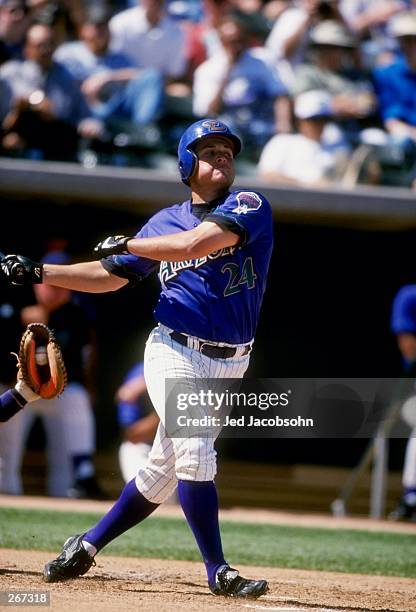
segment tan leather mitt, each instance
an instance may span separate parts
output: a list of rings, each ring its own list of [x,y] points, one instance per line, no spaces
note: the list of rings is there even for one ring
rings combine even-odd
[[[36,394],[45,399],[51,399],[57,397],[63,392],[67,382],[67,374],[61,350],[52,332],[45,324],[39,323],[32,323],[28,325],[21,339],[18,358],[19,365],[18,379],[22,379],[32,390]]]

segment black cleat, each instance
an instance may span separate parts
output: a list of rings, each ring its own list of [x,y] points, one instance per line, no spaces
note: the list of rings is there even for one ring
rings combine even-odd
[[[407,503],[403,497],[399,502],[395,509],[390,513],[388,518],[391,520],[400,521],[407,521],[416,522],[416,505],[411,504]]]
[[[62,552],[58,557],[45,565],[43,576],[45,582],[58,582],[77,577],[86,573],[92,565],[96,565],[94,558],[89,555],[82,543],[82,539],[85,534],[70,537],[64,544]]]
[[[255,599],[266,593],[269,589],[268,584],[266,580],[252,580],[246,579],[240,576],[238,571],[228,566],[224,566],[217,572],[216,579],[216,585],[209,588],[214,595],[219,595],[231,597],[250,598]]]

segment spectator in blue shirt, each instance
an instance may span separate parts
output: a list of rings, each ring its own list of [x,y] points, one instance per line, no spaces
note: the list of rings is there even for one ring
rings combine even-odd
[[[5,83],[8,98],[6,102],[7,113],[2,122],[3,133],[2,146],[8,150],[20,150],[26,148],[38,151],[41,156],[52,158],[70,158],[76,153],[78,136],[97,137],[102,133],[102,123],[92,118],[87,104],[78,86],[65,67],[52,60],[55,46],[53,29],[49,25],[35,24],[29,28],[24,49],[24,60],[11,60],[0,66],[0,77]]]
[[[78,82],[95,116],[104,121],[109,129],[120,120],[130,120],[140,126],[154,122],[159,118],[163,100],[163,80],[159,71],[148,68],[139,69],[123,53],[109,50],[111,37],[108,23],[111,16],[110,12],[105,6],[93,4],[86,13],[86,17],[79,30],[80,40],[63,44],[55,52],[54,58],[65,66]]]
[[[249,33],[246,26],[238,16],[230,15],[223,20],[217,29],[221,45],[219,50],[196,69],[193,84],[193,111],[196,116],[218,116],[244,138],[247,150],[254,152],[260,151],[266,142],[276,133],[286,132],[290,131],[291,109],[287,89],[276,70],[269,63],[267,54],[259,47],[251,48]]]
[[[416,11],[410,11],[399,15],[392,20],[391,30],[392,34],[399,42],[402,55],[394,62],[388,66],[376,69],[374,73],[374,78],[381,116],[386,130],[397,140],[416,142]]]

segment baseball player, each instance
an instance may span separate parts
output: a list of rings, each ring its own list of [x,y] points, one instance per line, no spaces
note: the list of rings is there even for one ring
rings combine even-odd
[[[405,376],[414,378],[416,374],[416,285],[406,285],[400,289],[393,301],[391,324],[391,328],[396,337],[398,346],[403,358]],[[403,491],[397,506],[388,517],[393,520],[403,520],[416,521],[416,391],[403,405],[401,409],[401,416],[411,429],[410,435],[407,443],[402,478]]]
[[[181,137],[178,148],[179,168],[182,180],[192,190],[190,199],[162,210],[153,216],[133,238],[113,236],[96,245],[95,251],[101,260],[66,266],[37,264],[20,255],[7,255],[0,264],[3,273],[12,284],[41,282],[82,291],[99,292],[113,291],[142,279],[158,268],[161,291],[154,313],[158,324],[150,334],[145,350],[145,377],[149,395],[161,421],[146,465],[138,470],[137,476],[125,486],[117,502],[98,524],[84,534],[71,537],[65,542],[62,553],[45,566],[44,577],[48,583],[83,575],[94,563],[94,556],[109,542],[147,517],[177,489],[180,503],[198,545],[206,568],[209,588],[216,595],[257,598],[268,590],[267,581],[246,579],[228,565],[223,553],[218,520],[218,501],[214,480],[216,473],[215,436],[170,439],[165,432],[165,396],[164,379],[169,378],[186,378],[191,386],[196,378],[242,378],[247,369],[265,287],[273,243],[271,204],[258,192],[239,190],[229,192],[235,177],[234,160],[241,150],[241,140],[225,124],[214,119],[203,119],[188,127]]]

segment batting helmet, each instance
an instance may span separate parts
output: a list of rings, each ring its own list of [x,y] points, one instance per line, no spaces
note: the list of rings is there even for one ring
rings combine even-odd
[[[179,169],[182,181],[189,186],[189,179],[195,172],[197,165],[198,159],[193,149],[197,142],[206,137],[221,136],[225,137],[232,142],[234,151],[234,158],[240,153],[242,146],[241,140],[237,135],[233,133],[227,125],[220,121],[215,119],[202,119],[192,124],[186,129],[181,138],[178,147],[178,161]]]

